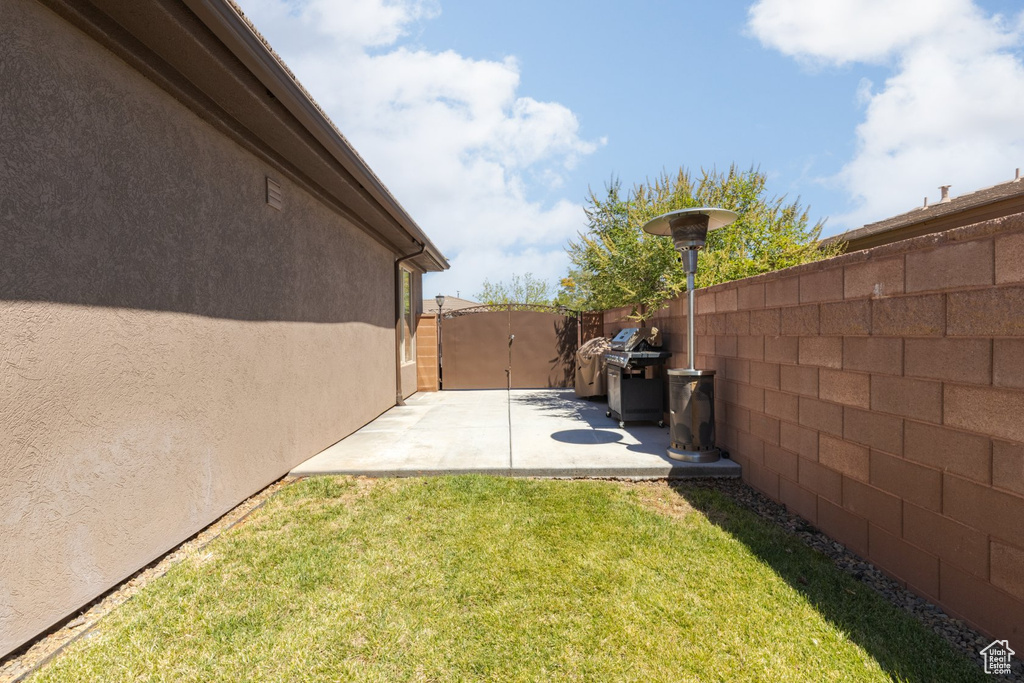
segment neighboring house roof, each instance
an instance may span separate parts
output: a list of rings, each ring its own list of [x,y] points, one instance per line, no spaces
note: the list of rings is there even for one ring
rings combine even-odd
[[[87,11],[68,0],[42,0],[44,4],[97,40],[228,137],[283,174],[399,256],[421,253],[410,261],[424,272],[448,269],[448,261],[343,136],[236,6],[227,0],[92,0]]]
[[[481,305],[480,303],[453,296],[446,296],[443,308],[444,311],[452,311],[475,307]],[[423,310],[424,314],[437,314],[438,308],[435,298],[423,299]]]
[[[935,233],[1017,213],[1024,212],[1024,180],[1020,177],[1018,168],[1017,177],[1013,180],[929,205],[822,240],[823,244],[847,242],[846,252],[852,252],[927,234]]]

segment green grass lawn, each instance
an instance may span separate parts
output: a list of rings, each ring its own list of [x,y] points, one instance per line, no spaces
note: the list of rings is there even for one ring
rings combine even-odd
[[[472,476],[399,480],[307,479],[286,488],[248,520],[179,565],[100,623],[98,630],[37,674],[32,681],[196,680],[201,681],[456,681],[460,680],[713,681],[985,680],[979,670],[918,624],[795,539],[710,489],[644,484],[523,480]]]

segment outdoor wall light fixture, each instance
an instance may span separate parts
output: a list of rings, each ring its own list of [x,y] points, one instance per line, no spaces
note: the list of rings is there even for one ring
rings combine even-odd
[[[698,251],[705,246],[708,231],[724,227],[735,221],[738,214],[725,209],[701,207],[670,212],[657,217],[646,223],[642,229],[652,235],[671,236],[680,255],[687,278],[687,369],[668,369],[671,444],[666,453],[672,459],[693,462],[713,462],[719,459],[720,453],[714,444],[715,431],[714,410],[714,370],[695,370],[695,329],[694,324],[695,302],[695,278],[698,262]]]

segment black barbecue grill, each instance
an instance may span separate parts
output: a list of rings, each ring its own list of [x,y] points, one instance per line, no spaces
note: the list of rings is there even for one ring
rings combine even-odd
[[[663,426],[664,401],[663,396],[663,383],[660,377],[646,378],[646,368],[663,365],[672,356],[670,352],[651,349],[645,337],[646,331],[639,328],[625,328],[610,341],[612,350],[605,353],[603,357],[606,363],[608,402],[607,416],[618,420],[620,428],[628,421],[653,421]]]

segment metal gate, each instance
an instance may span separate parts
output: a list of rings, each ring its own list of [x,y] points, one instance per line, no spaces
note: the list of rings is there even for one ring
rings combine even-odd
[[[577,346],[577,319],[567,311],[553,307],[512,304],[478,307],[445,313],[441,321],[441,389],[503,389],[567,387],[573,386],[575,354]]]

